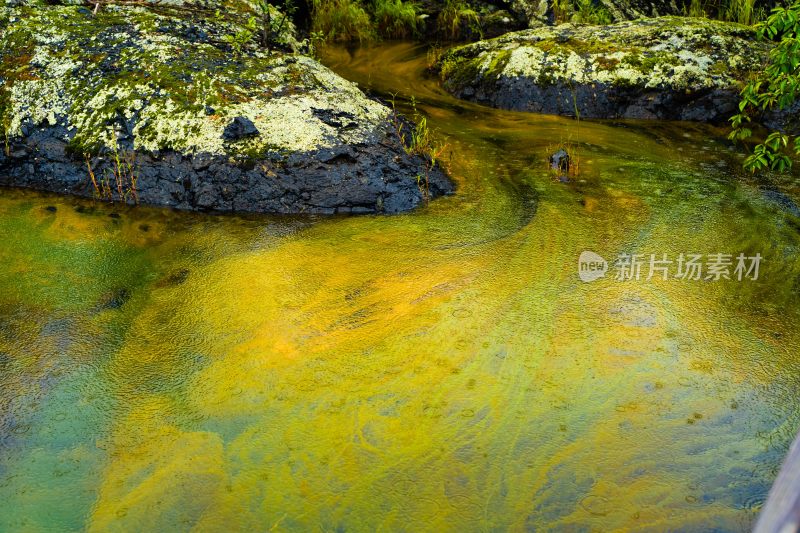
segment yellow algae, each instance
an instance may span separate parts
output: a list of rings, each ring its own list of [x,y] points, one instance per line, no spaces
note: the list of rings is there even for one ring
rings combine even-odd
[[[139,445],[123,448],[117,447],[110,466],[106,469],[96,505],[88,522],[88,531],[128,531],[132,529],[164,530],[178,526],[186,527],[197,522],[215,503],[217,491],[224,491],[227,475],[219,436],[198,432],[183,432],[175,428],[165,427],[153,432],[145,432]]]
[[[432,122],[453,132],[453,173],[463,177],[460,191],[413,214],[391,217],[305,219],[210,217],[125,209],[114,223],[104,211],[69,214],[55,230],[39,209],[51,199],[10,192],[0,199],[0,232],[45,237],[29,248],[12,239],[0,256],[20,280],[0,310],[0,366],[26,360],[2,394],[0,425],[12,405],[21,435],[5,444],[0,529],[21,530],[52,521],[66,530],[420,530],[655,530],[748,529],[797,426],[797,296],[787,282],[800,272],[800,265],[786,258],[799,245],[787,219],[762,202],[757,191],[703,165],[728,152],[717,144],[685,161],[673,158],[678,148],[689,151],[697,127],[631,124],[621,127],[465,107],[460,114],[441,104]],[[768,256],[761,284],[647,279],[616,281],[613,265],[604,279],[584,284],[577,276],[578,254],[591,249],[613,263],[617,253],[753,252]],[[409,67],[407,45],[388,45],[373,58],[356,55],[347,65],[379,85],[420,70],[420,57]],[[591,162],[571,183],[555,182],[545,164],[547,145],[568,136]],[[33,493],[30,479],[53,481],[50,457],[81,459],[71,475],[92,490],[79,501],[63,499],[55,489]],[[58,277],[102,286],[73,294],[71,306],[56,298],[42,300],[34,282]],[[450,102],[432,87],[421,85],[428,102]],[[83,241],[60,232],[88,233],[94,227],[99,238]],[[129,290],[129,298],[100,298],[121,288]],[[61,376],[52,376],[52,359],[64,366]],[[400,65],[388,73],[370,62]]]

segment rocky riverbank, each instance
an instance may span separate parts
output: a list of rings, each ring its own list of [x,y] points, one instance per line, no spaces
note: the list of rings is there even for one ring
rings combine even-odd
[[[741,25],[695,18],[659,17],[599,26],[563,25],[525,30],[456,48],[444,54],[435,65],[446,89],[458,97],[499,108],[583,117],[659,119],[723,122],[736,112],[741,84],[752,66],[767,63],[769,44],[757,41],[754,29]]]
[[[250,18],[259,15],[255,7],[245,2],[200,5],[179,3],[105,6],[96,12],[81,6],[21,6],[0,9],[0,114],[5,145],[0,154],[0,185],[26,187],[104,199],[162,205],[182,209],[294,213],[397,212],[412,209],[428,198],[452,191],[452,183],[423,157],[409,153],[401,142],[393,112],[303,53],[307,45],[296,40],[292,24],[273,11],[268,38],[263,39]],[[428,175],[429,190],[419,189],[419,175]]]

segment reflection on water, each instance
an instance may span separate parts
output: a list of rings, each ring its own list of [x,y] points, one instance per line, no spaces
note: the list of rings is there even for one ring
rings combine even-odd
[[[799,422],[800,221],[791,214],[792,183],[765,183],[737,174],[738,162],[722,140],[725,132],[694,124],[602,123],[502,112],[453,101],[423,76],[424,50],[390,44],[368,52],[329,51],[326,61],[342,74],[381,94],[417,95],[419,109],[449,142],[449,164],[460,191],[414,213],[389,217],[323,218],[219,217],[117,207],[16,191],[2,191],[0,206],[0,467],[0,530],[306,530],[672,529],[677,530],[748,530]],[[577,278],[577,257],[585,249],[613,259],[618,253],[760,253],[765,259],[757,282],[615,281],[609,277],[586,285]],[[545,167],[548,148],[569,140],[580,153],[580,175],[568,184],[554,180]]]

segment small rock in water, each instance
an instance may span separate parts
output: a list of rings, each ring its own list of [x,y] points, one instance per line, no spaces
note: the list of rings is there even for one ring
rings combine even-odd
[[[245,138],[257,136],[260,133],[252,121],[245,117],[239,116],[234,119],[224,130],[222,138],[229,141],[234,141]]]
[[[191,272],[187,269],[184,268],[172,273],[167,279],[170,284],[177,285],[181,284],[186,281],[190,273]]]
[[[570,158],[565,149],[560,149],[550,156],[550,166],[552,170],[556,170],[560,172],[568,172],[570,167]]]
[[[121,288],[104,295],[98,305],[98,310],[111,309],[119,309],[130,299],[131,295],[130,291],[125,288]]]

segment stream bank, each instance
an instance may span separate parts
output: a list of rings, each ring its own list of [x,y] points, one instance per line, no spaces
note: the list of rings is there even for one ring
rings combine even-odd
[[[185,210],[270,212],[281,213],[391,213],[409,210],[432,198],[453,191],[452,182],[423,154],[413,153],[401,140],[393,112],[306,55],[309,44],[298,42],[291,21],[274,30],[267,47],[250,33],[246,22],[256,11],[250,3],[236,1],[221,12],[215,2],[103,6],[96,14],[83,6],[22,6],[0,9],[0,116],[5,145],[0,156],[0,185],[31,188],[119,202],[153,204]],[[430,187],[419,187],[420,176]]]

